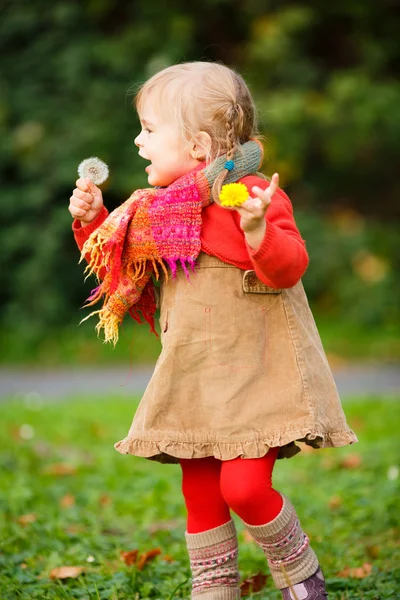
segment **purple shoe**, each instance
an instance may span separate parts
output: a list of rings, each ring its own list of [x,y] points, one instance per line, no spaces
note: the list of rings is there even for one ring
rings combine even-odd
[[[283,600],[324,600],[329,597],[326,591],[324,577],[320,568],[320,566],[315,574],[304,581],[296,584],[289,588],[285,588],[281,590]],[[295,592],[295,596],[293,592]]]

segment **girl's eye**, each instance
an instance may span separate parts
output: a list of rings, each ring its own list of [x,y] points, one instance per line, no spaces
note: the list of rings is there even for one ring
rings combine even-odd
[[[146,128],[142,129],[147,133],[151,133],[152,131],[150,129]]]

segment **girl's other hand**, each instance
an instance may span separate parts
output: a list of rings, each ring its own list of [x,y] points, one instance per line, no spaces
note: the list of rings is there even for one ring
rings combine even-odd
[[[265,235],[267,224],[266,226],[265,215],[275,193],[279,185],[279,176],[276,172],[272,178],[269,186],[265,191],[256,186],[252,188],[252,192],[257,197],[253,198],[249,197],[241,206],[234,208],[240,213],[240,225],[245,234],[247,242],[252,249],[256,250],[260,247]]]
[[[88,224],[96,218],[100,212],[103,206],[103,199],[101,190],[88,178],[81,178],[76,181],[76,187],[73,191],[73,193],[70,198],[69,211],[72,217],[82,222],[82,224]]]

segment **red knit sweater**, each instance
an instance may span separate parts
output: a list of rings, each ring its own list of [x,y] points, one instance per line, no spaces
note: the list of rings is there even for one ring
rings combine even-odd
[[[266,213],[267,228],[264,239],[259,249],[254,252],[247,244],[243,232],[240,227],[240,217],[237,211],[226,210],[215,204],[211,204],[203,209],[203,221],[201,233],[201,248],[206,253],[244,270],[254,269],[259,279],[265,284],[274,288],[285,288],[292,287],[301,279],[308,265],[308,257],[304,243],[295,224],[291,202],[287,196],[282,190],[278,189]],[[88,225],[83,228],[78,220],[73,221],[73,230],[76,241],[80,249],[91,233],[101,225],[108,215],[107,209],[103,207],[102,212]],[[247,187],[252,197],[251,189],[254,185],[266,190],[270,182],[252,175],[240,179]]]

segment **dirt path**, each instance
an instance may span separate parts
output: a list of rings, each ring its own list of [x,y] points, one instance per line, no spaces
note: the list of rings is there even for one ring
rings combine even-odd
[[[38,371],[25,369],[0,368],[0,399],[33,395],[48,399],[60,400],[72,395],[85,394],[104,396],[110,394],[130,395],[142,393],[151,377],[152,366],[131,368],[127,367],[113,368],[68,368]],[[335,380],[342,398],[350,396],[373,395],[396,395],[400,397],[400,365],[387,366],[383,365],[353,365],[341,368],[334,371]]]

